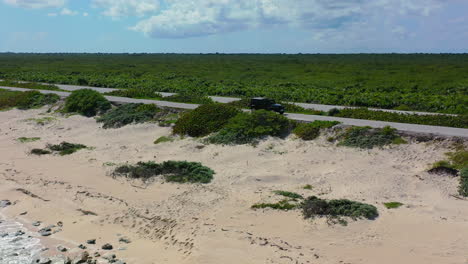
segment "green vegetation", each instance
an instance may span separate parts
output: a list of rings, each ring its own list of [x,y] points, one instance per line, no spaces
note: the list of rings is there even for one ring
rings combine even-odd
[[[316,138],[320,135],[320,129],[333,127],[333,126],[338,124],[341,122],[331,121],[320,121],[318,120],[311,123],[300,123],[294,128],[293,133],[300,138],[307,141],[308,140],[312,140]]]
[[[407,123],[449,127],[468,128],[468,114],[458,116],[436,115],[427,115],[405,114],[395,113],[380,111],[374,111],[363,108],[353,109],[348,108],[341,110],[336,110],[329,112],[329,115],[337,117],[354,118],[359,119],[376,120],[394,122]]]
[[[293,199],[304,199],[302,195],[292,192],[286,191],[285,191],[278,190],[273,192],[277,195],[278,195],[286,197]]]
[[[458,191],[460,195],[465,196],[463,197],[468,197],[468,167],[465,167],[461,169],[460,174],[460,183]]]
[[[449,152],[445,155],[449,158],[446,160],[439,161],[433,164],[431,169],[428,171],[431,173],[446,173],[454,175],[458,174],[458,170],[468,167],[468,152],[463,145],[457,148],[455,152]]]
[[[217,144],[223,144],[227,145],[234,144],[251,144],[256,142],[260,139],[267,136],[272,136],[279,137],[284,136],[288,133],[290,126],[289,120],[285,117],[276,113],[264,110],[260,110],[249,113],[240,113],[231,119],[229,121],[219,132],[207,138],[207,142]]]
[[[162,95],[156,92],[155,90],[146,88],[147,89],[141,88],[131,88],[129,89],[121,89],[108,92],[105,93],[105,95],[116,96],[132,98],[141,99],[149,99],[160,100],[162,99]]]
[[[339,144],[344,146],[361,148],[366,149],[371,149],[375,147],[380,147],[391,144],[400,144],[406,142],[396,133],[396,129],[389,127],[385,127],[381,129],[373,129],[369,127],[352,127],[347,129],[344,134],[340,136],[341,140]]]
[[[37,91],[29,91],[25,92],[15,91],[11,91],[0,89],[0,110],[3,110],[15,107],[22,110],[37,108],[41,107],[45,105],[56,103],[60,98],[57,94],[42,94]]]
[[[284,191],[275,191],[274,193],[281,196],[287,197],[287,199],[283,199],[275,203],[258,203],[251,206],[252,209],[260,209],[269,208],[277,210],[286,210],[302,209],[302,211],[304,218],[313,218],[317,216],[324,216],[332,220],[336,220],[342,224],[346,224],[346,221],[341,218],[344,217],[349,217],[355,220],[361,218],[374,219],[378,216],[378,212],[375,206],[345,199],[335,200],[327,200],[318,198],[315,196],[311,196],[304,200],[303,196],[296,193]]]
[[[53,121],[58,120],[54,117],[46,116],[47,117],[35,118],[31,118],[24,120],[26,121],[30,121],[42,126],[48,124],[52,123]]]
[[[76,152],[81,149],[87,148],[87,146],[81,144],[77,144],[66,142],[62,142],[62,143],[54,145],[47,145],[47,148],[51,150],[52,151],[57,152],[61,155],[69,155]]]
[[[179,118],[179,113],[171,113],[169,112],[164,115],[160,116],[158,120],[159,122],[158,121],[159,126],[165,127],[169,127],[175,125]]]
[[[44,155],[48,154],[57,153],[62,156],[67,155],[69,155],[76,152],[81,149],[88,148],[87,146],[81,144],[77,144],[66,142],[62,142],[62,143],[54,145],[50,144],[47,145],[45,149],[33,149],[30,154],[40,155]]]
[[[154,144],[158,144],[168,142],[173,142],[174,140],[174,138],[165,136],[162,136],[160,137],[154,141]]]
[[[279,101],[291,101],[353,106],[463,114],[467,113],[468,99],[466,70],[468,66],[468,54],[360,54],[338,55],[327,54],[305,55],[278,54],[274,55],[251,54],[247,55],[235,54],[230,55],[218,54],[200,55],[192,54],[21,54],[1,53],[0,78],[4,79],[110,87],[146,89],[156,89],[161,92],[192,92],[202,94],[244,97],[263,96],[273,98]]]
[[[405,204],[398,202],[386,202],[388,203],[384,203],[384,206],[388,209],[394,209],[398,208],[403,205]]]
[[[89,89],[80,89],[72,92],[70,96],[66,98],[64,109],[63,108],[64,112],[73,113],[78,113],[87,117],[91,117],[100,114],[104,113],[111,108],[111,104],[103,95],[96,91]]]
[[[58,87],[54,85],[25,82],[20,82],[5,80],[0,80],[0,86],[12,87],[25,88],[30,89],[45,90],[60,91],[64,91]]]
[[[169,182],[188,183],[209,183],[213,179],[214,171],[198,162],[176,161],[166,161],[162,163],[148,162],[139,162],[135,165],[125,165],[117,167],[114,171],[114,176],[124,176],[130,178],[136,178],[144,180],[147,180],[155,176],[164,175],[165,180]]]
[[[324,115],[327,113],[326,112],[310,109],[306,109],[298,105],[290,103],[284,102],[278,102],[283,105],[285,109],[285,112],[290,113],[299,113],[303,114],[320,115]],[[226,104],[239,108],[244,109],[249,109],[250,107],[250,98],[243,98],[240,100],[234,101]]]
[[[33,142],[40,140],[40,137],[30,137],[32,138],[26,137],[21,137],[16,140],[22,143],[26,143]]]
[[[301,188],[308,190],[312,190],[313,188],[313,186],[309,184],[307,184]]]
[[[52,152],[48,150],[44,149],[40,149],[37,148],[33,149],[32,149],[30,153],[36,155],[44,155],[51,154]]]
[[[162,100],[167,101],[178,102],[183,103],[204,104],[211,104],[215,102],[211,99],[211,98],[206,95],[192,92],[182,91],[182,92],[166,97],[162,98]]]
[[[174,134],[187,135],[194,137],[198,137],[205,136],[211,133],[219,131],[229,120],[241,112],[234,107],[223,104],[208,104],[200,106],[194,110],[186,113],[179,118],[175,124],[173,131]]]
[[[141,123],[150,121],[154,120],[156,113],[161,110],[152,104],[144,105],[146,104],[123,104],[107,112],[98,118],[96,122],[102,122],[105,129],[110,128],[119,128],[129,124],[136,123]]]
[[[350,217],[353,219],[365,218],[370,219],[374,219],[378,216],[378,212],[375,206],[345,199],[335,200],[326,200],[311,196],[306,199],[303,205],[303,214],[305,218],[313,218],[316,216],[326,216],[332,218],[339,218],[343,216]]]
[[[284,211],[296,209],[300,207],[300,205],[295,203],[291,203],[291,200],[287,199],[284,199],[276,203],[261,203],[255,204],[250,207],[253,209],[260,209],[269,208],[277,210],[286,210]]]

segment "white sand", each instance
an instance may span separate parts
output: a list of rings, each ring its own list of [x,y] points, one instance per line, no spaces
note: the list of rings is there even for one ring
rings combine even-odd
[[[45,109],[25,111],[13,110],[0,113],[0,199],[8,199],[17,204],[3,209],[2,213],[13,219],[28,223],[39,220],[50,225],[62,220],[65,229],[50,238],[75,246],[93,238],[97,239],[96,247],[106,243],[127,249],[115,253],[130,264],[171,263],[211,264],[268,263],[358,263],[381,264],[408,263],[415,264],[468,263],[468,201],[456,199],[450,195],[457,193],[458,178],[430,175],[425,171],[432,162],[442,159],[449,146],[448,142],[408,144],[377,150],[366,151],[334,146],[322,139],[308,143],[291,138],[286,140],[270,139],[257,146],[204,146],[192,138],[155,145],[152,141],[161,136],[170,134],[170,129],[151,124],[133,125],[118,129],[103,130],[94,120],[78,116],[62,118],[43,126],[23,120],[44,116]],[[304,220],[299,211],[251,210],[250,205],[259,202],[272,202],[281,199],[271,193],[274,189],[298,192],[304,196],[315,195],[325,198],[345,198],[373,204],[378,208],[380,215],[376,220],[349,221],[348,226],[328,225],[324,219]],[[178,160],[199,161],[217,172],[213,182],[206,185],[197,185],[164,183],[159,180],[146,186],[137,181],[131,182],[110,177],[113,166],[104,166],[106,162],[121,163],[154,160],[155,161]],[[68,156],[49,155],[38,157],[27,153],[34,147],[42,148],[47,143],[58,144],[62,141],[85,144],[96,149],[83,150]],[[387,210],[381,203],[395,200],[405,204],[402,208]],[[41,137],[40,141],[29,143],[16,142],[17,137]],[[21,187],[48,201],[33,198],[15,190]],[[119,244],[118,234],[130,237],[132,244]],[[78,209],[93,211],[97,216],[81,214]],[[305,184],[312,184],[313,190],[301,189]],[[26,215],[18,216],[26,210]]]

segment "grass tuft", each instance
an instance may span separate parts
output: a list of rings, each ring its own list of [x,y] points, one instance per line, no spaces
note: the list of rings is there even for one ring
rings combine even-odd
[[[459,194],[465,197],[468,197],[468,167],[465,167],[461,169],[460,174],[460,182],[458,190]]]
[[[260,209],[269,208],[277,210],[284,210],[286,211],[296,209],[300,207],[300,205],[293,203],[289,203],[292,202],[288,199],[284,199],[276,203],[261,203],[255,204],[250,207],[253,209]]]
[[[293,199],[304,199],[302,195],[292,192],[286,191],[285,191],[278,190],[273,192],[277,195],[278,195],[286,197]]]
[[[30,137],[32,138],[25,137],[21,137],[16,139],[18,140],[16,141],[23,143],[28,143],[37,141],[41,139],[40,137]]]
[[[154,144],[157,144],[169,142],[173,142],[174,140],[174,138],[166,136],[162,136],[160,137],[154,141]]]
[[[394,209],[398,208],[403,205],[405,204],[398,202],[386,202],[388,203],[384,203],[384,206],[388,209]]]

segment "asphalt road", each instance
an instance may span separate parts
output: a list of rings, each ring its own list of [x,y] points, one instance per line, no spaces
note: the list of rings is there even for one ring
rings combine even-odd
[[[292,113],[284,115],[290,119],[299,121],[310,122],[317,120],[338,121],[345,125],[360,126],[368,126],[376,128],[381,128],[386,126],[390,126],[400,131],[410,133],[417,133],[430,134],[449,137],[461,137],[468,138],[468,129],[434,126],[421,125],[400,123],[368,120],[334,117],[313,115],[295,114]],[[142,99],[136,99],[123,97],[109,96],[104,96],[110,101],[120,103],[134,103],[155,104],[159,106],[184,109],[194,109],[199,106],[196,104],[191,104],[161,101]],[[66,97],[71,93],[67,92],[63,92],[42,90],[37,90],[42,93],[55,93],[62,97]],[[0,89],[5,89],[19,91],[30,91],[30,89],[9,87],[0,87]],[[108,89],[106,88],[98,88],[101,89]]]

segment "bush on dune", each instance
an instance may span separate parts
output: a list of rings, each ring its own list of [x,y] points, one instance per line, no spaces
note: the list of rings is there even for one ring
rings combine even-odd
[[[371,149],[375,147],[380,147],[394,143],[397,144],[405,143],[405,141],[396,133],[396,129],[387,126],[381,129],[375,129],[368,127],[352,127],[346,130],[346,132],[341,136],[341,140],[339,144],[345,146],[361,148],[366,149]]]
[[[80,89],[72,92],[70,96],[65,101],[64,111],[70,113],[78,113],[87,117],[91,117],[100,114],[104,113],[111,108],[111,104],[103,95],[96,91],[89,89]]]
[[[6,109],[16,107],[23,110],[41,107],[45,105],[56,103],[60,98],[57,94],[43,94],[37,91],[28,91],[24,92],[3,90],[0,89],[0,109]]]
[[[115,168],[113,175],[116,176],[125,176],[129,178],[136,178],[144,180],[147,180],[155,176],[164,175],[165,180],[169,182],[188,183],[203,183],[205,184],[211,182],[215,173],[213,170],[197,162],[177,161],[166,161],[162,163],[148,162],[139,162],[135,165],[125,165]]]
[[[320,135],[320,129],[333,127],[333,126],[338,124],[341,122],[331,121],[320,121],[318,120],[311,123],[301,123],[297,125],[293,132],[295,135],[304,140],[309,141],[307,140],[312,140],[316,138]]]
[[[173,129],[173,134],[188,135],[194,137],[198,137],[205,136],[211,133],[219,131],[229,120],[241,112],[239,110],[231,106],[224,104],[217,104],[211,104],[203,105],[199,107],[192,111],[188,112],[178,119]]]
[[[152,104],[144,105],[146,104],[123,104],[109,111],[98,118],[97,122],[103,122],[103,128],[119,128],[132,123],[141,123],[150,121],[154,119],[156,113],[161,110]]]
[[[285,117],[276,113],[264,110],[259,110],[251,113],[240,113],[230,120],[229,121],[224,128],[217,133],[207,138],[207,142],[217,144],[223,144],[227,145],[236,144],[246,144],[253,143],[262,138],[268,136],[272,136],[279,137],[284,136],[289,132],[290,126],[289,120]]]
[[[307,198],[303,205],[303,214],[305,218],[312,218],[316,216],[339,217],[343,216],[350,217],[353,219],[358,219],[363,218],[370,219],[374,219],[378,216],[378,212],[375,206],[358,202],[345,199],[333,200],[325,200],[312,196]]]
[[[465,196],[463,197],[468,197],[468,167],[465,167],[461,169],[460,174],[460,183],[458,191],[460,195]]]

